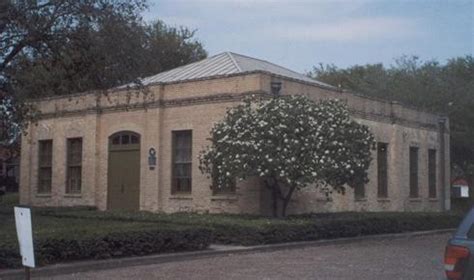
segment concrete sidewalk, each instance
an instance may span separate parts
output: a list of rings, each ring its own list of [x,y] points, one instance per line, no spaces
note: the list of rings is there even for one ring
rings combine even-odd
[[[239,246],[217,245],[211,245],[208,250],[179,253],[173,253],[136,257],[101,260],[93,260],[60,264],[52,265],[35,269],[32,272],[32,277],[44,277],[81,272],[119,268],[142,265],[155,264],[196,259],[210,257],[218,255],[225,255],[240,254],[288,249],[295,249],[313,246],[322,246],[348,243],[352,243],[360,241],[390,239],[407,238],[426,235],[445,234],[455,231],[453,229],[439,230],[416,232],[393,234],[374,235],[326,240],[295,242],[254,246]],[[24,272],[21,268],[14,270],[10,270],[0,271],[0,279],[24,279]]]

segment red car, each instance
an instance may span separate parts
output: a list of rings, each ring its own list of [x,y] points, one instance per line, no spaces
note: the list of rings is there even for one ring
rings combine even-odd
[[[474,209],[473,207],[463,220],[456,232],[448,242],[446,247],[444,260],[447,279],[452,280],[474,280]]]

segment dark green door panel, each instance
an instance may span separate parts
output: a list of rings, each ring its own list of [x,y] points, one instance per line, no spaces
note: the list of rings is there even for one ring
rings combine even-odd
[[[110,210],[139,210],[140,177],[140,153],[139,144],[112,144],[112,140],[109,147],[108,168],[108,197],[107,208]]]

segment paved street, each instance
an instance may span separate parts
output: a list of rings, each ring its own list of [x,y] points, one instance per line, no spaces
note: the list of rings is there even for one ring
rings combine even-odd
[[[390,240],[364,241],[355,243],[268,252],[240,254],[153,265],[129,267],[111,270],[57,276],[52,279],[204,279],[338,279],[391,280],[398,279],[429,280],[444,279],[442,259],[445,244],[450,235],[447,234],[434,235]]]

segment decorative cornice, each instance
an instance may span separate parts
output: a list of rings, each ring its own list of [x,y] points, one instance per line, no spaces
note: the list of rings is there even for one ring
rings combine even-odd
[[[162,99],[131,104],[124,104],[101,107],[98,103],[93,107],[85,109],[63,111],[59,111],[48,113],[43,113],[38,116],[39,119],[46,119],[79,116],[90,114],[102,114],[116,112],[131,111],[144,110],[156,108],[165,108],[197,105],[204,104],[221,103],[241,101],[245,97],[253,95],[266,96],[271,96],[265,91],[250,91],[239,94],[231,93],[225,93],[209,95],[202,95],[194,97],[170,99],[171,100],[162,100]],[[408,127],[430,130],[438,130],[437,124],[423,122],[414,120],[403,119],[392,114],[377,114],[349,108],[350,112],[355,118],[392,124],[396,124]]]
[[[144,87],[148,88],[156,86],[162,86],[194,82],[214,80],[256,74],[263,74],[276,77],[290,81],[298,82],[304,84],[310,85],[324,89],[333,91],[338,92],[343,92],[343,90],[335,87],[321,85],[316,82],[312,83],[307,81],[276,74],[268,71],[262,70],[255,70],[251,71],[247,71],[243,72],[219,75],[175,81],[167,82],[156,82],[148,84]],[[48,101],[62,99],[69,99],[82,96],[102,94],[107,94],[119,92],[127,92],[139,90],[143,87],[139,85],[134,86],[126,87],[118,87],[110,89],[104,90],[91,90],[89,91],[64,95],[49,96],[31,99],[29,99],[29,102],[35,102]]]
[[[389,115],[371,113],[353,109],[349,109],[350,113],[356,118],[373,121],[381,122],[391,124],[395,124],[413,128],[429,130],[437,130],[438,126],[435,124],[422,122],[413,120],[409,120],[394,116],[393,114]]]
[[[229,93],[224,93],[212,95],[204,95],[195,97],[183,98],[179,98],[167,100],[161,100],[147,101],[138,103],[113,105],[112,106],[102,107],[97,104],[93,107],[76,110],[58,111],[47,113],[42,113],[37,117],[40,119],[46,119],[62,117],[78,116],[88,114],[100,114],[112,112],[129,111],[143,110],[155,108],[161,108],[185,106],[197,105],[201,104],[220,103],[239,101],[247,96],[256,95],[265,95],[266,91],[250,91],[239,94]]]
[[[150,88],[156,86],[162,86],[187,83],[192,82],[212,80],[255,74],[263,74],[289,81],[296,82],[303,84],[312,86],[337,93],[351,95],[365,99],[393,105],[398,105],[404,108],[420,112],[432,114],[441,117],[447,117],[446,115],[420,109],[415,106],[406,104],[400,102],[377,97],[364,95],[353,91],[332,86],[327,86],[302,80],[280,75],[270,72],[262,70],[249,71],[236,73],[198,78],[168,82],[162,82],[150,83],[143,88]],[[106,90],[93,90],[85,92],[63,95],[44,97],[29,100],[29,102],[35,103],[34,102],[49,101],[61,99],[70,99],[83,96],[94,95],[107,95],[111,93],[122,92],[133,92],[141,89],[141,86],[131,87],[119,88],[114,88]]]

